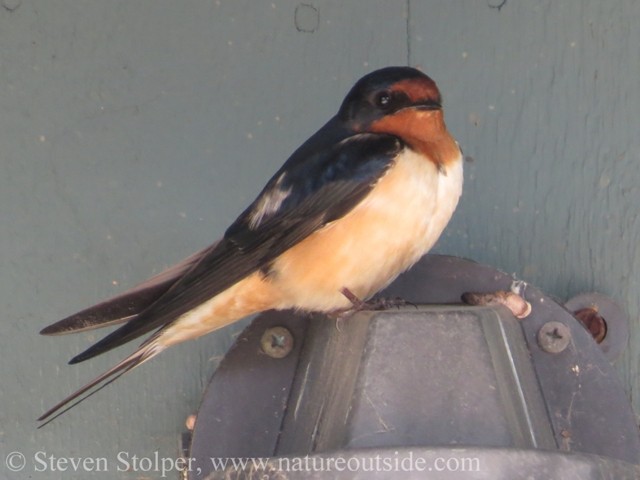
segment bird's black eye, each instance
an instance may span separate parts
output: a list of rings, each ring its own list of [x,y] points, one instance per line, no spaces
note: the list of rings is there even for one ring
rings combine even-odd
[[[376,95],[375,100],[375,102],[378,107],[385,108],[389,107],[391,103],[392,97],[390,92],[385,90],[385,91],[380,92]]]

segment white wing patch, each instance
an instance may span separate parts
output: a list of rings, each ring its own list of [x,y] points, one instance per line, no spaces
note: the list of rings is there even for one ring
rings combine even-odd
[[[273,189],[261,197],[249,218],[249,228],[253,229],[257,228],[265,217],[268,217],[277,212],[284,201],[291,193],[292,187],[285,189],[282,188],[282,184],[287,172],[285,172],[280,175],[275,184]]]

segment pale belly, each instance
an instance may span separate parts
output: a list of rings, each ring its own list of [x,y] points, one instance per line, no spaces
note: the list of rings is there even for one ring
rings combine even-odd
[[[346,216],[328,225],[280,256],[273,264],[273,274],[269,279],[272,288],[280,293],[281,303],[277,308],[294,308],[317,311],[327,311],[349,307],[351,303],[339,292],[345,287],[362,299],[366,299],[387,285],[401,273],[410,267],[433,246],[448,222],[458,202],[462,187],[462,160],[450,164],[446,173],[439,172],[434,164],[410,150],[406,150],[397,160],[397,164],[380,181],[366,199]]]

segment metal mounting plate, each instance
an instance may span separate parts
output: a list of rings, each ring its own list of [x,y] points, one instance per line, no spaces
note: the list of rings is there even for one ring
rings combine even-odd
[[[190,453],[195,462],[189,479],[204,478],[212,469],[211,458],[316,455],[338,452],[344,455],[362,448],[406,447],[437,448],[449,442],[474,448],[486,447],[555,450],[597,455],[634,464],[640,463],[640,440],[634,416],[617,376],[595,341],[569,312],[532,286],[524,286],[524,296],[532,305],[531,315],[519,321],[504,307],[460,307],[459,300],[463,292],[491,292],[511,289],[514,278],[493,268],[455,257],[429,255],[390,286],[382,296],[403,298],[414,305],[449,304],[445,307],[405,307],[402,311],[363,312],[341,323],[319,315],[297,315],[291,312],[269,312],[257,318],[241,335],[214,374],[197,416]],[[265,355],[259,344],[265,329],[275,326],[286,327],[295,339],[290,353],[282,359]],[[556,354],[542,350],[537,340],[540,329],[550,321],[562,322],[571,335],[567,348]]]

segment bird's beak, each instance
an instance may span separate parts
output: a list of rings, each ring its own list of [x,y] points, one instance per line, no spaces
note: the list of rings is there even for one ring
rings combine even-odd
[[[443,106],[438,102],[434,100],[425,100],[425,101],[418,103],[414,104],[412,107],[417,109],[420,110],[429,110],[427,111],[440,110]]]

